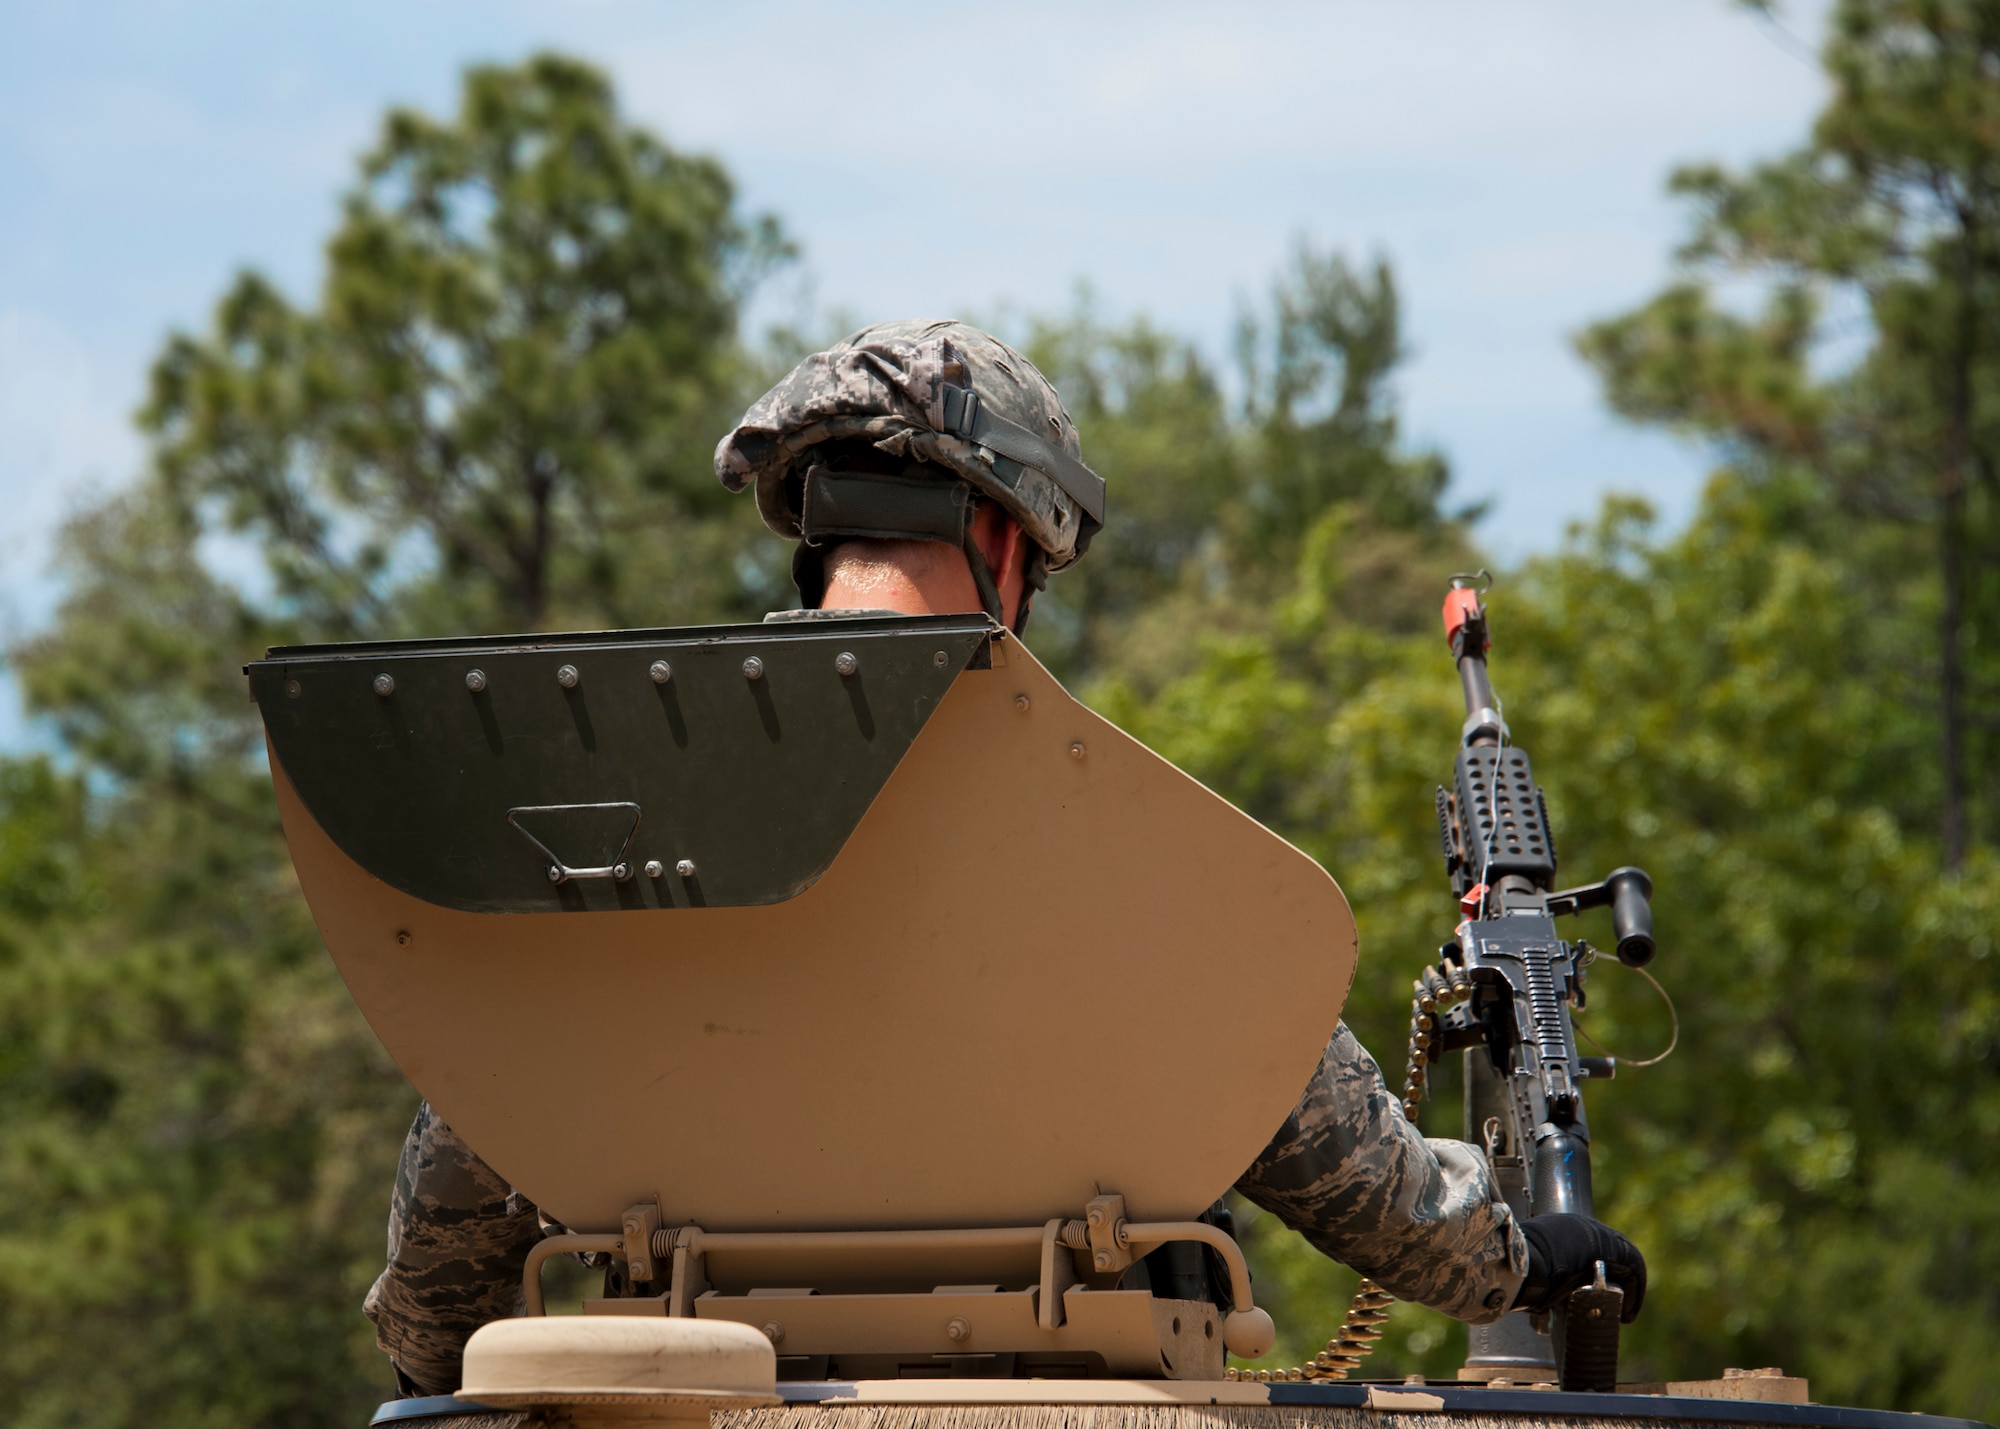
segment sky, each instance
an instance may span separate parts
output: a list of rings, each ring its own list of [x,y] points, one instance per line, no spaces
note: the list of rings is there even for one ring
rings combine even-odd
[[[961,316],[1000,322],[1071,308],[1085,284],[1104,319],[1146,315],[1226,362],[1236,314],[1261,297],[1300,241],[1395,265],[1412,355],[1399,384],[1407,436],[1452,462],[1455,501],[1491,500],[1484,539],[1504,559],[1548,549],[1610,491],[1640,493],[1675,520],[1690,511],[1706,463],[1699,449],[1612,419],[1569,343],[1580,326],[1638,304],[1665,281],[1686,217],[1664,191],[1676,163],[1753,161],[1800,143],[1826,92],[1814,63],[1825,0],[1787,5],[1775,23],[1721,0],[1330,0],[1326,3],[977,5],[401,0],[0,4],[0,637],[14,639],[45,622],[61,588],[50,572],[51,536],[64,514],[140,472],[146,454],[131,425],[150,359],[173,329],[198,329],[234,272],[255,267],[310,303],[341,195],[390,104],[449,112],[462,68],[555,47],[606,67],[630,116],[680,148],[716,154],[736,177],[745,209],[779,216],[803,257],[761,300],[758,318]],[[37,742],[0,671],[0,750]]]

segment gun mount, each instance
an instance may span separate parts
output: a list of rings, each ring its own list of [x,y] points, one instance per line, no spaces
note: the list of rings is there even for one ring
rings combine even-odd
[[[1220,1379],[1225,1349],[1258,1355],[1272,1335],[1234,1240],[1201,1219],[1289,1112],[1337,1021],[1356,951],[1346,900],[1319,866],[1075,702],[1017,643],[981,616],[859,618],[678,631],[275,650],[248,671],[269,735],[281,811],[307,901],[364,1015],[441,1117],[569,1233],[538,1246],[529,1281],[551,1252],[609,1254],[615,1271],[592,1312],[736,1320],[767,1331],[788,1377],[946,1371]],[[1117,1288],[1135,1261],[1173,1244],[1206,1245],[1225,1268],[1226,1306]],[[1316,991],[1276,1007],[1212,996],[1221,956],[1238,977]]]
[[[1169,1429],[1273,1409],[1347,1426],[1358,1411],[1515,1416],[1521,1425],[1723,1421],[1813,1429],[1980,1429],[1973,1424],[1805,1405],[1803,1382],[1762,1374],[1606,1396],[1471,1383],[1419,1386],[1224,1378],[1224,1347],[1252,1356],[1271,1343],[1240,1252],[1203,1214],[1285,1117],[1335,1023],[1356,962],[1353,922],[1337,886],[1313,862],[1073,700],[1019,644],[982,617],[839,618],[753,626],[276,649],[246,672],[267,729],[279,807],[305,896],[358,1006],[414,1084],[485,1159],[563,1225],[530,1258],[527,1317],[480,1331],[461,1398],[392,1400],[374,1422],[507,1429],[528,1423],[725,1425],[727,1429],[808,1429],[841,1414],[947,1406],[962,1429],[1008,1429],[1060,1406],[1100,1406]],[[1479,1067],[1467,1114],[1553,1136],[1488,1144],[1521,1204],[1588,1203],[1587,1159],[1549,1155],[1553,1138],[1587,1135],[1577,1083],[1600,1070],[1549,1023],[1580,971],[1553,918],[1608,903],[1628,962],[1652,955],[1644,876],[1628,868],[1583,889],[1553,890],[1554,850],[1524,756],[1508,746],[1480,661],[1447,827],[1466,924],[1422,986],[1471,1000],[1443,1017],[1430,1053],[1463,1045]],[[1125,1288],[1135,1267],[1177,1245],[1219,1258],[1222,1305]],[[570,1251],[606,1261],[605,1290],[574,1319],[538,1318],[543,1263]],[[1287,988],[1284,998],[1215,997],[1220,958],[1245,983]]]

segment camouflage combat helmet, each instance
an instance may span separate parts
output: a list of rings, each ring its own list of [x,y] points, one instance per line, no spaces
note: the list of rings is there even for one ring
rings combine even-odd
[[[755,483],[759,511],[770,530],[798,542],[792,572],[807,605],[816,605],[824,589],[820,561],[827,546],[842,537],[939,540],[965,549],[988,613],[1001,618],[993,578],[970,535],[975,499],[992,499],[1019,523],[1034,545],[1028,579],[1039,590],[1045,572],[1062,569],[1080,556],[1104,519],[1104,482],[1081,461],[1079,437],[1053,386],[1024,357],[978,328],[950,320],[902,320],[871,325],[804,361],[754,404],[715,450],[716,475],[733,492]]]

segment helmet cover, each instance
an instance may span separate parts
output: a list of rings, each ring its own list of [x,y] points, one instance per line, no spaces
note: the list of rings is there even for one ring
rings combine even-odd
[[[788,539],[803,539],[798,481],[789,479],[813,446],[836,440],[866,439],[885,454],[941,467],[1005,509],[1045,554],[1048,570],[1062,569],[1082,554],[1102,520],[1102,482],[1082,464],[1078,434],[1055,389],[1027,359],[983,330],[952,320],[898,320],[865,327],[826,351],[810,355],[751,407],[717,446],[714,461],[718,478],[733,492],[755,483],[759,511],[769,529]]]

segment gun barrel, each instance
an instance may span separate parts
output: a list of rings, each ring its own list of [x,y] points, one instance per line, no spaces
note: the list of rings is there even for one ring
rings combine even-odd
[[[1497,698],[1492,687],[1484,652],[1467,652],[1458,659],[1458,666],[1468,718],[1477,717],[1481,712],[1497,710]],[[1490,744],[1497,743],[1497,733],[1482,730],[1474,742]]]
[[[1443,619],[1447,642],[1455,658],[1461,680],[1467,716],[1461,736],[1466,747],[1491,747],[1504,743],[1505,731],[1488,670],[1486,656],[1491,641],[1477,590],[1466,586],[1454,586],[1447,594],[1443,608]]]

